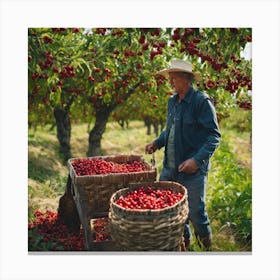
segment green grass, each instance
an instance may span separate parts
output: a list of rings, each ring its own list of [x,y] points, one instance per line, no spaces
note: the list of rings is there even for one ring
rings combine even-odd
[[[57,210],[59,197],[64,193],[67,176],[67,167],[64,166],[58,155],[58,142],[53,132],[50,132],[48,127],[38,129],[35,133],[33,130],[29,131],[28,138],[28,211],[29,221],[31,221],[35,210]]]
[[[232,119],[227,119],[225,124],[221,124],[223,138],[221,144],[215,153],[211,161],[212,167],[209,177],[207,191],[207,208],[211,223],[213,234],[213,250],[222,252],[243,251],[251,251],[251,155],[250,130],[240,130],[235,124],[235,114]],[[28,156],[28,187],[29,221],[32,221],[32,213],[36,210],[57,210],[59,197],[64,193],[68,171],[58,153],[58,142],[54,131],[49,131],[48,125],[47,127],[29,131]],[[141,121],[132,121],[127,129],[122,129],[116,122],[108,122],[102,141],[102,154],[106,155],[119,154],[141,154],[148,163],[151,159],[151,155],[145,155],[144,149],[146,144],[154,139],[156,135],[146,135],[146,129]],[[88,128],[86,124],[77,124],[72,127],[71,145],[73,157],[85,157],[88,146]],[[158,177],[162,168],[163,149],[155,153]],[[194,239],[191,244],[191,251],[201,251]]]
[[[230,118],[225,120],[221,123],[222,139],[218,149],[211,160],[212,166],[209,174],[207,199],[208,213],[212,220],[216,233],[214,237],[216,248],[219,252],[220,249],[231,251],[251,251],[252,244],[252,171],[251,122],[251,112],[237,109],[233,109]]]
[[[225,133],[218,150],[215,152],[212,162],[212,170],[209,174],[207,203],[209,215],[212,219],[217,221],[218,232],[223,232],[230,233],[238,243],[242,244],[243,247],[250,250],[251,246],[251,229],[252,215],[251,210],[252,186],[251,173],[247,166],[242,164],[238,154],[234,153],[230,141],[228,140],[229,136]]]

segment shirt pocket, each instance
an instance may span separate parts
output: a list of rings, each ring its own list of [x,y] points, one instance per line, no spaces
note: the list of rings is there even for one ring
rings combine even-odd
[[[196,146],[196,142],[197,136],[196,127],[197,123],[195,119],[191,116],[187,116],[183,119],[182,124],[182,129],[184,141],[186,142],[185,144],[191,148],[197,147]]]
[[[194,129],[195,125],[196,127],[197,121],[191,116],[184,116],[183,121],[183,127],[184,131],[186,128],[186,130],[190,129]]]
[[[189,116],[187,118],[186,116],[183,120],[183,125],[187,125],[185,126],[189,125],[190,126],[195,125],[196,121],[193,117]]]
[[[186,110],[185,111],[183,114],[182,119],[184,124],[187,125],[192,125],[196,123],[196,120],[195,119],[193,110],[191,108]]]

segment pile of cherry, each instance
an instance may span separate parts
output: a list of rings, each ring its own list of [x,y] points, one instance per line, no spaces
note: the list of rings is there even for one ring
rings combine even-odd
[[[140,172],[145,171],[149,168],[143,163],[138,161],[134,161],[130,163],[117,163],[99,158],[86,158],[84,159],[77,159],[75,160],[71,163],[75,171],[78,176],[90,175],[94,175],[114,173],[121,173]]]
[[[54,251],[84,251],[84,239],[82,229],[78,232],[73,232],[69,231],[67,227],[59,221],[57,213],[48,210],[44,212],[38,211],[34,212],[35,219],[33,222],[28,224],[28,238],[29,248],[33,251],[49,250]],[[99,242],[109,240],[109,235],[107,230],[108,220],[106,219],[100,218],[95,220],[95,223],[92,242]]]
[[[150,186],[141,186],[140,188],[129,192],[125,195],[120,197],[116,200],[116,204],[127,209],[161,209],[172,206],[178,202],[183,198],[183,194],[175,192],[171,189],[155,189]]]
[[[57,213],[48,210],[44,212],[38,211],[34,212],[35,217],[35,221],[28,224],[28,238],[29,246],[34,250],[34,244],[37,244],[38,250],[68,251],[80,251],[84,250],[84,242],[83,237],[82,230],[76,233],[69,231],[67,227],[59,221]]]

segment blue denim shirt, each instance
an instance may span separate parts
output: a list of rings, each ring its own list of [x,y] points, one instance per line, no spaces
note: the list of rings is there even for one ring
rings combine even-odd
[[[175,118],[175,168],[177,169],[182,162],[188,159],[193,158],[203,173],[207,173],[210,167],[209,160],[212,155],[219,144],[221,136],[218,125],[215,109],[209,97],[205,94],[191,87],[190,88],[184,98],[179,103],[178,94],[173,95],[168,102],[167,121],[166,128],[155,141],[159,149],[165,147],[164,165],[166,168],[167,158],[167,141],[173,119]]]

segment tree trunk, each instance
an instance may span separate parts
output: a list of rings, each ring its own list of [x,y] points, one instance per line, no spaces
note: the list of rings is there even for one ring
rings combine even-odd
[[[59,108],[58,106],[54,108],[54,116],[56,121],[57,133],[57,138],[59,142],[60,146],[59,150],[60,152],[63,156],[65,161],[72,157],[71,156],[70,138],[71,134],[71,125],[68,110],[63,110],[60,106]]]
[[[96,119],[95,124],[89,135],[89,145],[87,155],[88,157],[101,155],[101,142],[102,136],[105,131],[107,122],[110,114],[112,112],[112,108],[110,107],[108,108],[100,108],[102,109],[96,111]]]
[[[160,134],[164,129],[165,123],[164,121],[160,121],[160,132],[159,130]]]
[[[151,123],[148,119],[144,119],[145,126],[147,127],[147,135],[151,135]]]
[[[118,123],[121,127],[124,131],[124,124],[125,124],[124,120],[119,120]]]
[[[119,103],[118,103],[116,99],[114,103],[113,101],[110,105],[104,105],[101,100],[98,108],[96,111],[96,119],[95,124],[89,135],[89,145],[88,149],[87,154],[88,157],[101,155],[101,142],[102,136],[105,131],[107,122],[110,115],[113,110],[117,107]],[[122,97],[124,101],[128,99],[134,92],[139,85],[143,82],[142,77],[139,82],[138,82],[128,90],[126,94]]]
[[[159,134],[159,125],[156,123],[153,124],[154,128],[154,132],[157,137]]]

